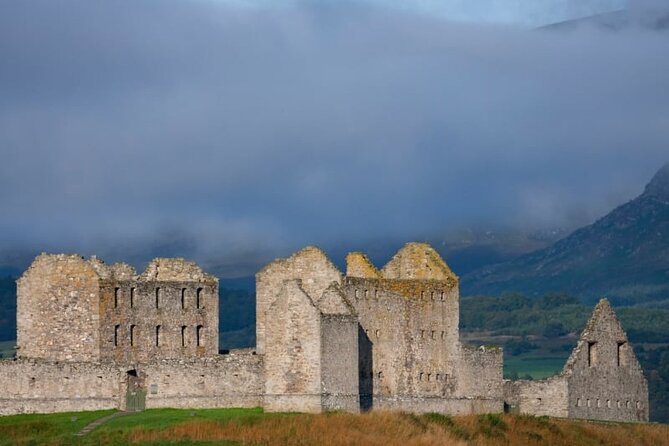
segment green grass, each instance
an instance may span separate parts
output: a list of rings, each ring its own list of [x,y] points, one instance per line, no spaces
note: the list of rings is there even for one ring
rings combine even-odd
[[[101,411],[49,414],[29,414],[0,417],[0,446],[11,445],[56,445],[75,444],[73,435],[92,421],[115,412],[112,410]]]
[[[14,346],[15,346],[17,341],[13,340],[11,341],[0,341],[0,358],[10,358],[14,356],[15,351]]]
[[[161,430],[181,422],[196,420],[213,420],[224,423],[234,419],[241,423],[252,423],[254,420],[273,415],[271,414],[265,414],[261,408],[248,409],[236,408],[229,409],[194,409],[190,410],[178,409],[153,409],[113,419],[107,423],[102,425],[91,434],[109,432],[116,432],[126,433],[139,426],[149,429]]]
[[[566,357],[546,356],[538,356],[530,354],[515,356],[505,356],[504,361],[504,376],[509,377],[515,372],[521,378],[527,375],[531,376],[534,380],[543,379],[552,376],[560,372],[564,366],[567,358]]]
[[[150,430],[162,430],[180,423],[196,420],[213,420],[219,423],[225,423],[233,420],[242,424],[251,424],[256,420],[274,415],[263,413],[262,408],[254,409],[216,409],[194,410],[158,409],[135,413],[112,419],[84,437],[73,436],[92,421],[114,412],[114,410],[89,412],[50,414],[30,414],[0,417],[0,446],[19,445],[50,445],[54,446],[65,445],[102,445],[115,446],[128,444],[127,437],[132,430],[140,427]],[[237,445],[237,442],[170,442],[150,442],[151,445],[167,444],[172,445],[198,444]]]
[[[92,421],[114,411],[107,411],[0,417],[0,445],[91,446],[118,446],[132,444],[147,446],[171,445],[268,446],[327,444],[334,446],[344,446],[354,444],[368,444],[370,439],[375,439],[374,444],[388,446],[406,446],[431,444],[454,445],[464,441],[481,446],[525,446],[541,440],[541,444],[620,444],[669,445],[669,426],[636,424],[597,423],[505,414],[484,414],[453,417],[434,413],[421,415],[381,411],[358,415],[339,412],[320,414],[266,413],[258,409],[225,409],[191,410],[162,409],[130,414],[115,418],[84,437],[74,437],[75,433]]]

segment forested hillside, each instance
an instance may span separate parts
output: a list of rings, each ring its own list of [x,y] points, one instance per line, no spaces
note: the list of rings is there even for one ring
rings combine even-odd
[[[507,294],[499,297],[474,297],[461,299],[461,333],[463,338],[474,344],[487,343],[504,346],[505,368],[508,378],[532,378],[533,372],[542,378],[559,371],[576,343],[577,338],[591,314],[594,306],[581,304],[572,297],[564,295],[548,295],[536,300],[517,294]],[[649,384],[650,411],[651,421],[669,422],[669,310],[638,307],[616,307],[615,310],[635,350]]]
[[[462,278],[462,295],[497,295],[503,292],[519,292],[534,297],[553,292],[564,292],[577,297],[582,301],[593,303],[601,296],[606,296],[614,303],[629,305],[651,303],[656,306],[669,306],[669,165],[665,165],[653,178],[639,197],[617,208],[593,224],[577,230],[571,235],[544,249],[521,256],[509,262],[483,268]]]

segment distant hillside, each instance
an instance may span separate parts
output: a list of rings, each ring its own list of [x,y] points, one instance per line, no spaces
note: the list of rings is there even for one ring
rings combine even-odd
[[[639,197],[617,208],[593,224],[580,229],[569,236],[544,249],[521,256],[511,261],[483,268],[462,277],[462,290],[464,295],[484,294],[488,295],[506,292],[520,292],[530,296],[539,296],[553,292],[567,292],[587,302],[594,302],[599,296],[607,296],[617,304],[635,304],[649,302],[656,304],[669,305],[669,164],[666,164],[653,178]]]
[[[591,27],[603,29],[611,31],[619,31],[633,28],[658,31],[665,31],[669,30],[669,6],[663,5],[662,7],[628,8],[616,11],[588,16],[586,17],[560,22],[543,27],[542,29],[562,31],[567,31],[582,27]]]

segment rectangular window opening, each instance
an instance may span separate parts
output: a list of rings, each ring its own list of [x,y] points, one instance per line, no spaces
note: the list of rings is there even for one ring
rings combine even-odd
[[[202,308],[202,303],[203,305],[202,298],[202,294],[203,288],[197,288],[196,295],[196,306],[198,309]]]
[[[622,341],[617,343],[617,365],[618,367],[626,365],[624,353],[625,346],[626,342]]]
[[[186,326],[182,326],[181,329],[181,346],[184,347],[186,346],[186,332],[187,328]]]
[[[134,346],[135,344],[135,331],[136,327],[135,325],[131,325],[130,328],[130,346]]]
[[[203,326],[199,324],[196,328],[196,344],[199,348],[200,347],[204,345],[204,336]]]
[[[130,308],[132,308],[134,307],[135,289],[133,286],[130,290]]]
[[[120,327],[120,325],[115,325],[114,330],[114,347],[117,347],[118,345],[118,338]]]
[[[181,309],[185,309],[186,307],[186,288],[182,288],[181,293]]]
[[[155,344],[156,346],[160,346],[162,344],[160,344],[161,326],[159,325],[157,325],[155,331]]]
[[[588,351],[587,349],[588,357],[588,367],[592,367],[596,364],[597,360],[597,355],[596,342],[588,342]]]
[[[118,287],[117,286],[114,290],[114,308],[118,308],[119,296],[120,288]]]
[[[160,292],[161,290],[158,286],[155,290],[155,308],[159,308],[160,300]]]

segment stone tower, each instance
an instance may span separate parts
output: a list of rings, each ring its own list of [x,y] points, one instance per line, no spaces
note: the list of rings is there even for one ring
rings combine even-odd
[[[500,349],[468,349],[459,342],[459,302],[458,279],[435,250],[426,243],[408,243],[379,271],[362,252],[347,255],[347,270],[345,278],[320,249],[310,246],[287,258],[274,261],[257,273],[257,334],[258,352],[264,355],[266,384],[265,406],[271,410],[299,410],[318,411],[335,407],[353,411],[375,408],[391,408],[420,412],[470,413],[502,411],[502,353]]]
[[[318,412],[325,410],[345,410],[351,412],[359,412],[358,365],[358,325],[356,312],[345,297],[341,287],[341,274],[320,249],[313,247],[307,247],[288,258],[277,260],[266,267],[257,274],[257,314],[258,346],[262,348],[264,356],[265,391],[265,409],[269,411],[295,411]]]

